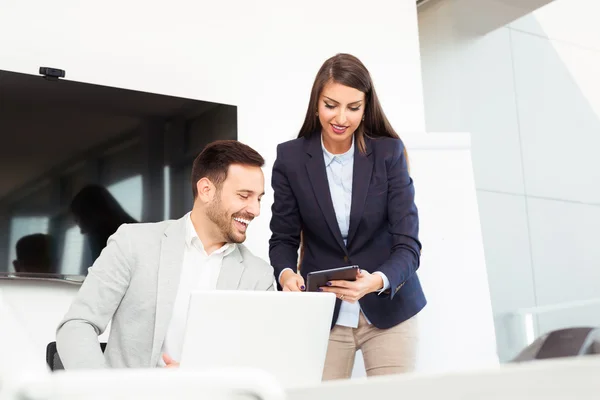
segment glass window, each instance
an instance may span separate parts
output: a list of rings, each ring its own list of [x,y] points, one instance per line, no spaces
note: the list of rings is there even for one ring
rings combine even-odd
[[[101,162],[102,164],[101,183],[105,185],[109,185],[117,183],[123,180],[142,173],[145,166],[145,160],[142,146],[138,142],[126,147],[112,151],[102,158]]]
[[[110,185],[106,188],[126,212],[132,217],[138,221],[142,221],[143,199],[143,184],[142,175],[138,173],[138,175],[130,177]]]
[[[70,274],[74,275],[85,274],[85,271],[82,271],[82,265],[85,246],[85,237],[80,232],[80,228],[74,224],[66,230],[64,237],[64,243],[60,263],[60,273],[69,275]],[[84,267],[86,268],[90,266],[89,265]]]
[[[171,219],[171,171],[168,165],[163,168],[164,193],[164,212],[163,219],[166,220]]]

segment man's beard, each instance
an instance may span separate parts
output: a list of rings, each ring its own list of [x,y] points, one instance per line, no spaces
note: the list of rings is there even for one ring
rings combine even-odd
[[[230,216],[221,206],[220,193],[217,193],[214,199],[208,207],[206,213],[208,217],[217,227],[227,243],[241,243],[245,241],[245,234],[241,233],[235,234],[233,224],[233,218],[236,214]]]

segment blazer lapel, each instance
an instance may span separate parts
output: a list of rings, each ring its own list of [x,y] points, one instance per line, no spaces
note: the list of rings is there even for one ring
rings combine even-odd
[[[180,277],[182,266],[185,242],[185,226],[187,215],[170,226],[165,232],[162,240],[157,283],[155,324],[151,360],[151,366],[156,365],[160,356],[160,352],[164,341],[171,316],[179,285]]]
[[[228,255],[223,258],[222,264],[217,283],[217,290],[234,290],[238,289],[244,269],[243,259],[237,245],[236,244],[234,250]]]
[[[373,161],[371,155],[372,148],[369,139],[365,138],[366,146],[366,154],[361,153],[357,145],[355,147],[354,162],[351,206],[349,230],[347,241],[348,247],[357,231],[360,220],[363,214],[369,186],[371,179],[373,167]]]
[[[314,132],[309,140],[307,140],[307,153],[311,156],[306,164],[308,175],[317,201],[327,223],[337,242],[347,255],[347,250],[342,237],[336,218],[330,191],[321,144],[320,134]]]

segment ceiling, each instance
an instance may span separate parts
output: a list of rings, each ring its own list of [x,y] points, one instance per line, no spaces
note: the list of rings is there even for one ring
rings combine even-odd
[[[180,116],[192,118],[217,105],[212,103],[62,80],[50,81],[38,76],[14,73],[0,70],[0,199],[24,184],[38,178],[50,169],[64,163],[89,149],[122,135],[129,133],[147,119]]]

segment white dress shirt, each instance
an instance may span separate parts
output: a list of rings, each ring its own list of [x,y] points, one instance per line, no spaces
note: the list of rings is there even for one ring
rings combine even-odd
[[[180,361],[184,335],[186,326],[189,302],[191,292],[197,290],[216,290],[218,277],[221,269],[223,258],[234,250],[235,244],[226,244],[208,256],[203,245],[196,232],[191,220],[191,212],[186,217],[186,240],[183,261],[178,290],[174,304],[171,318],[161,352],[159,360],[159,366],[165,366],[162,356],[164,352],[177,362]]]
[[[336,215],[336,219],[345,244],[347,244],[347,240],[349,229],[352,194],[354,159],[354,138],[352,144],[349,150],[342,154],[335,155],[327,151],[322,142],[322,147],[331,197]],[[354,328],[358,328],[359,317],[361,309],[359,302],[351,303],[346,301],[342,301],[338,317],[336,324],[343,326]],[[381,272],[378,271],[374,273],[381,276],[383,281],[383,287],[379,293],[383,292],[389,288],[389,279]]]

